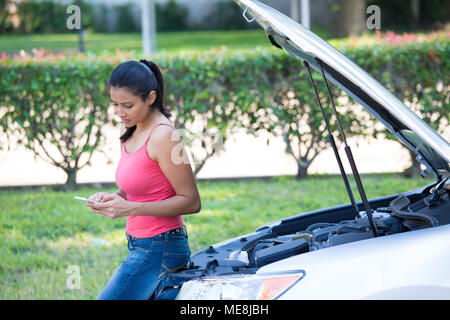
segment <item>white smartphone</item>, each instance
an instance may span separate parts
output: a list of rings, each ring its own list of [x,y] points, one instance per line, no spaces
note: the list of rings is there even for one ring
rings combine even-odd
[[[97,204],[101,203],[99,202],[85,198],[76,196],[74,198],[78,200],[79,200],[92,203]]]

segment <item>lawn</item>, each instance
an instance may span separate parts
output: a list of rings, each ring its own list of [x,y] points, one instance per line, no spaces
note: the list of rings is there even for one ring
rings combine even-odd
[[[95,299],[114,270],[121,262],[128,252],[124,235],[125,219],[109,220],[88,210],[82,202],[73,199],[74,195],[87,196],[100,190],[92,188],[83,188],[75,192],[56,192],[48,190],[36,191],[0,191],[0,237],[2,241],[2,248],[0,252],[0,299]],[[198,185],[202,201],[202,209],[199,214],[183,217],[189,231],[191,249],[193,253],[206,246],[233,237],[254,231],[258,226],[282,218],[317,209],[349,202],[342,180],[338,177],[330,176],[319,176],[297,181],[290,177],[282,177],[264,181],[254,179],[234,182],[216,182],[200,181]],[[424,185],[432,180],[409,179],[393,174],[367,175],[362,177],[369,198],[402,192]],[[68,289],[67,284],[69,266],[77,265],[81,273],[81,289]],[[352,186],[356,196],[356,190],[354,182]],[[113,193],[115,189],[105,190]]]
[[[201,31],[179,32],[161,32],[157,34],[157,50],[164,52],[177,52],[181,50],[190,51],[199,51],[208,50],[225,46],[231,49],[252,49],[258,46],[270,46],[269,41],[262,30],[243,30],[241,31]],[[64,34],[47,34],[25,35],[2,35],[0,38],[0,51],[4,51],[8,53],[18,52],[22,49],[29,52],[34,48],[43,48],[47,50],[62,52],[73,53],[77,51],[79,38],[76,33],[66,33]],[[142,38],[140,33],[88,33],[85,38],[85,46],[86,50],[97,54],[105,51],[115,52],[116,49],[125,50],[135,50],[137,54],[142,52]]]
[[[216,31],[158,32],[156,44],[158,52],[165,52],[170,53],[183,51],[184,52],[191,52],[206,51],[224,46],[230,49],[253,49],[258,46],[265,47],[271,47],[270,43],[262,29],[252,29],[248,30]],[[47,50],[58,52],[76,53],[78,49],[78,45],[79,37],[77,33],[70,32],[62,34],[7,35],[0,36],[0,52],[17,53],[22,49],[30,53],[33,48],[39,49],[41,47]],[[106,51],[114,53],[116,49],[125,50],[135,50],[137,54],[142,53],[142,37],[140,33],[87,33],[85,40],[85,50],[98,54]],[[329,30],[320,29],[313,29],[318,35],[325,39],[329,38]]]

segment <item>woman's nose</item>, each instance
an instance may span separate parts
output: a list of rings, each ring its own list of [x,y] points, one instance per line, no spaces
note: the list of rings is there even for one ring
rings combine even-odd
[[[116,108],[116,111],[115,109],[117,115],[120,117],[124,117],[126,115],[123,109],[119,107],[120,108]]]

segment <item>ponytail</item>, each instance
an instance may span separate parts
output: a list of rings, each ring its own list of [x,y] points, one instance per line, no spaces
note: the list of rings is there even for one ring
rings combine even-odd
[[[157,84],[156,93],[156,98],[154,103],[153,106],[157,108],[163,115],[169,118],[170,116],[170,112],[164,108],[164,84],[163,77],[161,71],[157,65],[154,62],[145,60],[146,59],[140,59],[142,60],[138,61],[146,65],[151,71],[154,75],[156,79]]]

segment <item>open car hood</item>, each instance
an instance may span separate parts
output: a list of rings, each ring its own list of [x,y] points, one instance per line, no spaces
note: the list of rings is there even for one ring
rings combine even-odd
[[[244,9],[244,16],[249,22],[255,20],[263,27],[272,44],[285,50],[293,56],[309,63],[312,67],[320,72],[319,59],[327,78],[337,85],[358,102],[369,112],[382,123],[407,146],[418,155],[417,159],[426,166],[428,171],[433,171],[437,177],[450,175],[450,144],[437,133],[382,85],[365,71],[328,43],[300,24],[283,14],[266,5],[254,0],[234,0]]]

